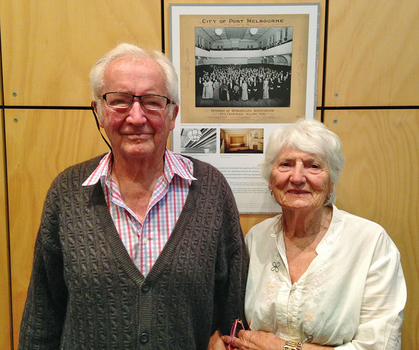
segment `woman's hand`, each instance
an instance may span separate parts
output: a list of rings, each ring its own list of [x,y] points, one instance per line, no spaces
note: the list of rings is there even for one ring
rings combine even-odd
[[[238,334],[238,338],[234,338],[234,340],[231,344],[231,349],[248,350],[279,350],[283,349],[286,341],[278,337],[275,334],[261,331],[249,331],[241,330]],[[332,350],[333,347],[326,346],[322,346],[314,344],[304,343],[301,349],[310,350],[310,349],[317,350],[323,349],[326,350]],[[221,340],[226,344],[230,344],[230,336],[221,336]],[[219,348],[213,348],[217,350]]]
[[[275,334],[261,331],[249,331],[241,330],[238,334],[238,338],[234,338],[234,340],[231,344],[233,349],[252,350],[274,350],[283,349],[285,342],[284,340],[276,336]],[[226,344],[230,344],[230,336],[222,336],[221,338]]]
[[[218,331],[216,331],[210,339],[209,345],[208,346],[208,350],[225,350],[226,348],[226,346],[222,340]]]

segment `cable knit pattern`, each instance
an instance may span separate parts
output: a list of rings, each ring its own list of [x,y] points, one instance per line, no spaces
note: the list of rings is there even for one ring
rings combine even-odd
[[[81,187],[84,181],[98,165],[100,157],[68,168],[55,179],[48,193],[35,246],[33,269],[20,331],[19,349],[206,349],[211,334],[217,329],[227,334],[235,318],[244,318],[243,304],[248,264],[248,257],[233,195],[226,181],[220,172],[210,165],[194,159],[194,175],[198,180],[192,182],[187,200],[177,223],[167,243],[147,277],[143,276],[131,260],[120,238],[109,213],[100,183],[94,186]]]

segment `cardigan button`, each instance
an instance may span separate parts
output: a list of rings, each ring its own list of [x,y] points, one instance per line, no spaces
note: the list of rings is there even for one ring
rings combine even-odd
[[[143,332],[140,336],[140,342],[143,344],[147,343],[149,339],[149,337],[147,333],[145,332]]]
[[[141,289],[143,293],[147,293],[150,289],[151,287],[149,283],[145,282],[141,287]]]

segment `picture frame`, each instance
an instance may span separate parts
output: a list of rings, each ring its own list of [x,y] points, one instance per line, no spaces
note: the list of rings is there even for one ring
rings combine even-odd
[[[231,186],[241,213],[269,213],[278,211],[277,205],[270,200],[266,182],[261,179],[257,164],[263,159],[267,140],[274,129],[302,118],[312,119],[316,118],[318,47],[319,39],[320,3],[272,4],[182,4],[172,3],[169,7],[170,58],[179,76],[180,88],[180,109],[172,136],[172,148],[175,152],[196,157],[212,164],[222,171]]]

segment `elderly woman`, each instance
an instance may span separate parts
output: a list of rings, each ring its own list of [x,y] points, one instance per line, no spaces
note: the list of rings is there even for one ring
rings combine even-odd
[[[245,238],[250,255],[250,263],[245,302],[245,314],[251,330],[240,330],[237,338],[221,337],[231,348],[246,349],[378,349],[400,349],[401,328],[406,297],[406,288],[398,249],[383,228],[375,223],[340,210],[335,205],[335,186],[344,167],[340,138],[318,121],[302,120],[273,132],[262,165],[262,171],[273,196],[282,208],[282,213],[253,227]]]

